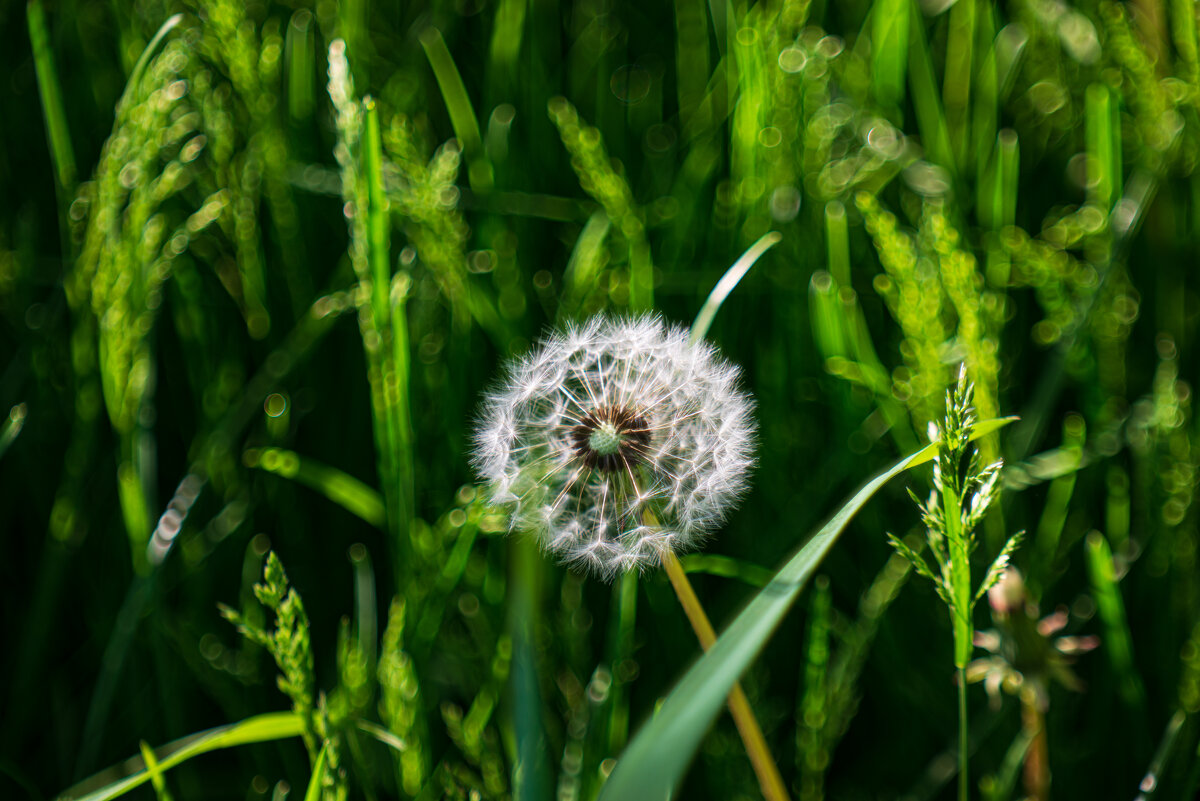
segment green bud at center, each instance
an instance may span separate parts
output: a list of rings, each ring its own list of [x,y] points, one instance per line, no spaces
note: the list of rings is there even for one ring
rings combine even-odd
[[[622,436],[620,430],[611,422],[601,422],[591,433],[588,439],[588,445],[593,451],[602,456],[608,456],[618,452],[622,443]]]

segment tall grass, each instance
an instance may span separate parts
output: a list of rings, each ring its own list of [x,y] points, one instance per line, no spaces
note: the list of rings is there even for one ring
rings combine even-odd
[[[1200,431],[1192,414],[1200,244],[1200,58],[1192,3],[878,0],[644,4],[596,2],[314,3],[32,1],[0,10],[5,82],[0,99],[0,401],[0,484],[6,545],[0,704],[0,796],[43,798],[117,789],[131,772],[145,797],[594,798],[634,764],[688,766],[675,798],[755,798],[759,787],[732,720],[716,716],[724,695],[695,677],[736,675],[793,797],[951,797],[963,749],[969,797],[1020,798],[1046,776],[1056,797],[1192,798],[1200,783],[1200,582],[1195,491],[1200,469]],[[597,313],[650,311],[704,330],[745,373],[761,432],[752,493],[703,552],[680,560],[721,639],[706,658],[660,572],[602,584],[558,567],[509,531],[469,470],[470,433],[481,396],[504,357],[525,351],[548,325]],[[886,532],[915,550],[925,528],[903,489],[929,486],[927,467],[896,475],[853,519],[821,526],[864,481],[924,446],[963,364],[980,418],[1021,417],[977,441],[984,465],[1004,458],[1002,501],[980,525],[975,582],[1014,531],[1029,533],[1013,557],[1028,590],[1028,628],[1057,650],[1063,637],[1099,636],[1099,647],[1047,681],[1038,714],[997,655],[959,650],[934,590],[891,552]],[[997,681],[965,687],[966,749],[959,747],[953,669],[971,657]],[[1019,624],[981,603],[966,627],[1007,642]],[[779,626],[749,639],[736,613],[752,601]],[[693,721],[697,751],[652,735]],[[671,691],[702,686],[704,703]]]

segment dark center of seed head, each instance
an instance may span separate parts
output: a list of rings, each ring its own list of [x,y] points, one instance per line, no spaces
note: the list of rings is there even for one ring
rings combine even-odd
[[[651,438],[647,423],[643,416],[623,407],[605,406],[587,414],[580,423],[571,429],[570,436],[576,454],[587,467],[605,472],[623,471],[643,461]]]

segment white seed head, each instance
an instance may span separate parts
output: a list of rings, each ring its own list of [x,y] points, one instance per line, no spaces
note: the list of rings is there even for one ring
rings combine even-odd
[[[664,550],[683,551],[696,547],[743,494],[753,459],[754,433],[751,399],[738,388],[740,370],[717,355],[712,345],[690,343],[686,331],[651,315],[624,319],[600,316],[548,335],[532,352],[510,363],[500,386],[488,396],[475,435],[474,466],[490,488],[492,502],[510,511],[512,528],[532,532],[544,548],[564,561],[609,577],[629,569],[642,569],[658,564]]]

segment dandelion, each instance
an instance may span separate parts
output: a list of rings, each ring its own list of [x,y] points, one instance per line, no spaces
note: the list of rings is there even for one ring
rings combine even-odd
[[[737,387],[741,370],[725,361],[707,344],[690,342],[685,329],[666,325],[659,317],[611,318],[601,316],[550,334],[529,354],[511,363],[499,388],[488,397],[475,438],[474,466],[491,487],[492,502],[510,510],[512,526],[532,532],[544,548],[561,559],[605,576],[660,564],[664,553],[693,549],[718,524],[745,490],[754,440],[751,399]]]

